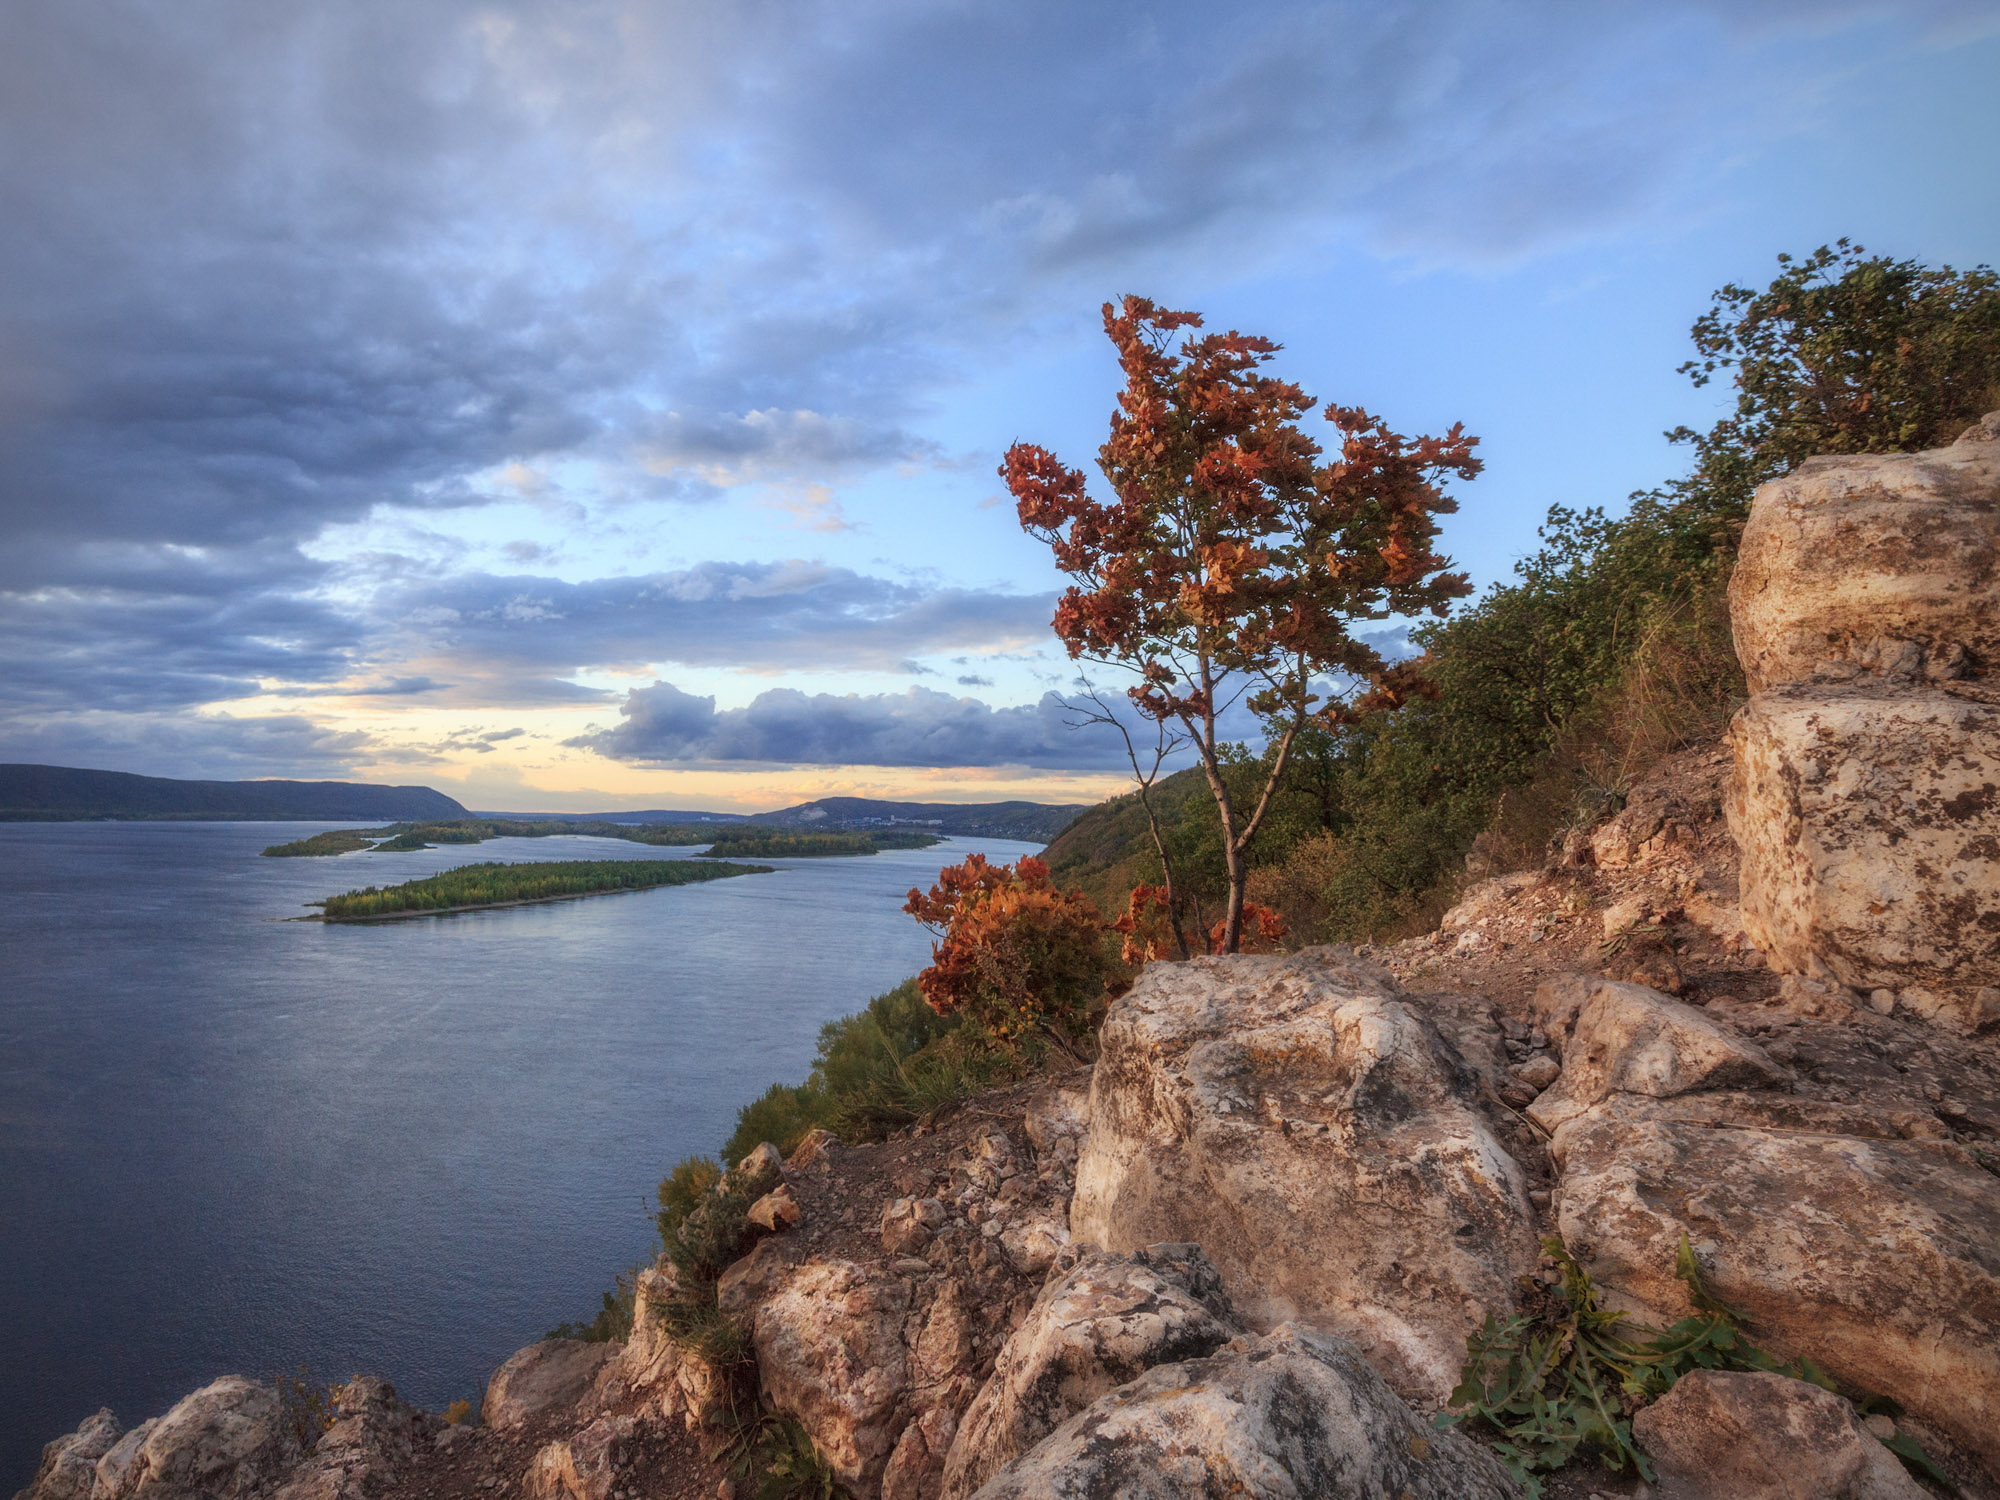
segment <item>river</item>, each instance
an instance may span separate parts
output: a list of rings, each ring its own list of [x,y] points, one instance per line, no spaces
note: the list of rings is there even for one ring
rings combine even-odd
[[[105,1404],[130,1426],[219,1374],[380,1373],[427,1407],[472,1398],[501,1358],[563,1319],[587,1319],[617,1273],[652,1255],[651,1188],[684,1155],[716,1151],[746,1099],[809,1068],[818,1029],[927,963],[928,935],[899,910],[907,890],[974,850],[1010,861],[1034,846],[976,838],[862,858],[780,861],[774,875],[365,927],[287,921],[311,899],[484,860],[692,856],[593,838],[508,839],[402,854],[266,860],[261,848],[342,824],[0,824],[0,1496],[30,1479],[42,1445]]]

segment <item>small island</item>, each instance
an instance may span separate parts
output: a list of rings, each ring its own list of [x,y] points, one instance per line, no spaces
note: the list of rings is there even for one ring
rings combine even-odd
[[[696,864],[686,860],[614,860],[606,861],[566,861],[511,864],[488,862],[461,867],[387,888],[370,887],[325,899],[320,917],[303,919],[339,923],[365,923],[562,900],[709,881],[743,875],[774,872],[770,866],[724,863]]]
[[[915,849],[928,847],[942,842],[940,836],[927,833],[891,831],[866,831],[811,833],[777,832],[755,829],[712,836],[712,847],[695,857],[704,859],[829,857],[871,855],[886,849]]]
[[[332,830],[280,845],[269,846],[262,851],[264,857],[299,857],[332,856],[367,849],[391,830],[385,828],[370,830]]]

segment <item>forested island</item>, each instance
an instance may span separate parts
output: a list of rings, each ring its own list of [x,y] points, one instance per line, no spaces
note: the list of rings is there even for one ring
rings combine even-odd
[[[586,896],[702,882],[756,873],[772,873],[771,867],[728,863],[695,864],[685,860],[657,861],[615,860],[607,861],[566,861],[513,864],[482,862],[387,888],[370,887],[325,899],[319,920],[338,923],[369,922],[577,898]]]

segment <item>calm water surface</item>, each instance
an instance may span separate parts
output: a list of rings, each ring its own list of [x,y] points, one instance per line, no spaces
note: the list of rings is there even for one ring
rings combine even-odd
[[[617,1272],[651,1255],[650,1189],[681,1156],[717,1149],[741,1104],[772,1082],[804,1076],[821,1022],[852,1011],[928,962],[927,935],[899,909],[906,890],[975,850],[1009,861],[1034,846],[972,838],[861,859],[780,861],[777,875],[369,927],[286,922],[307,901],[363,885],[392,883],[478,860],[690,856],[597,839],[506,840],[412,853],[271,860],[260,849],[337,824],[0,824],[0,1496],[31,1478],[41,1445],[105,1404],[130,1426],[220,1373],[381,1373],[421,1405],[473,1397],[498,1360],[563,1319],[588,1317]]]

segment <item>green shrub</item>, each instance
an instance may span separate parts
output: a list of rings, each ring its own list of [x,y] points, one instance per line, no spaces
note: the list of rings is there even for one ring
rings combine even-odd
[[[544,1335],[544,1339],[569,1339],[587,1342],[622,1342],[630,1336],[634,1315],[636,1273],[629,1271],[618,1276],[614,1290],[601,1293],[601,1308],[589,1322],[562,1322]]]
[[[682,1160],[658,1186],[656,1223],[664,1245],[672,1245],[683,1220],[715,1191],[722,1178],[722,1169],[712,1158],[691,1156]]]
[[[1016,1075],[1034,1063],[1034,1054],[1008,1054],[986,1046],[963,1029],[958,1018],[941,1016],[926,1005],[913,979],[870,1001],[866,1009],[822,1026],[813,1071],[802,1085],[775,1084],[740,1110],[737,1125],[723,1148],[723,1160],[738,1161],[767,1140],[788,1156],[811,1129],[824,1127],[847,1141],[878,1139],[932,1113],[970,1092]]]

